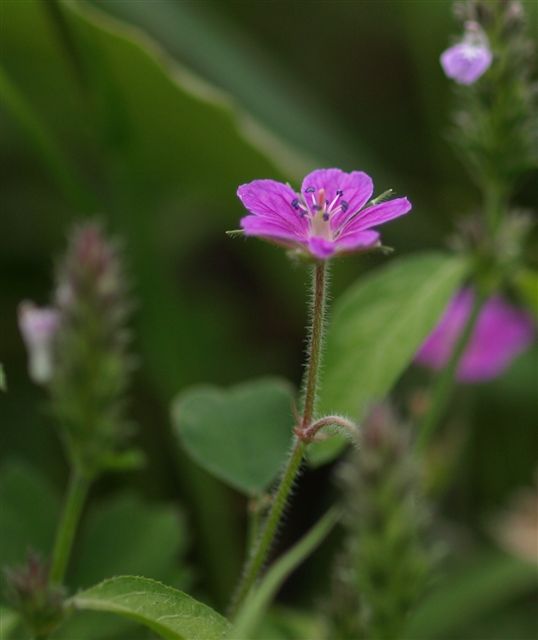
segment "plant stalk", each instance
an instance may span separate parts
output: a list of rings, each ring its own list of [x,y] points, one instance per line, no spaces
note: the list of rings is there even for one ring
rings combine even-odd
[[[64,579],[81,513],[90,487],[91,481],[88,476],[75,469],[71,474],[67,494],[61,519],[57,529],[52,558],[49,580],[51,584],[62,584]]]
[[[230,607],[230,616],[234,617],[255,583],[266,561],[285,507],[301,465],[306,445],[304,441],[296,437],[288,460],[279,484],[275,492],[269,512],[255,546],[247,561],[243,574]],[[305,429],[311,422],[315,407],[322,347],[326,301],[327,271],[327,264],[319,261],[314,268],[313,299],[311,314],[311,326],[308,356],[305,374],[306,379],[303,414],[300,428]]]

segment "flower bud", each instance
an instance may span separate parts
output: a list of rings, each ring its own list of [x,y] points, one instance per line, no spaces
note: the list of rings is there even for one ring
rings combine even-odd
[[[470,21],[465,24],[465,35],[461,41],[443,52],[440,59],[445,74],[450,78],[463,85],[470,85],[477,81],[489,68],[493,59],[493,55],[489,47],[488,39],[478,23]]]

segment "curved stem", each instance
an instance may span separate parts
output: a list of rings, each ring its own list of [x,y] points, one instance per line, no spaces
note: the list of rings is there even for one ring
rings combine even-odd
[[[302,462],[306,444],[296,437],[291,452],[279,484],[275,492],[270,510],[264,523],[259,537],[246,565],[230,608],[230,616],[234,616],[255,583],[265,563],[289,496]],[[323,338],[326,297],[326,263],[317,263],[314,269],[314,283],[310,338],[306,371],[305,394],[303,414],[301,425],[304,429],[312,420],[317,392],[318,376]]]
[[[61,519],[57,531],[52,557],[49,579],[52,584],[62,584],[69,560],[75,535],[82,511],[89,489],[91,482],[90,478],[77,470],[73,470],[70,478],[68,490]]]
[[[429,407],[419,426],[418,432],[417,447],[422,450],[426,447],[439,424],[451,397],[455,384],[456,373],[468,343],[472,335],[485,300],[485,296],[476,292],[471,311],[455,345],[448,363],[435,382]]]
[[[330,415],[317,420],[305,428],[304,431],[300,430],[296,431],[297,435],[306,442],[309,442],[313,440],[317,434],[319,430],[327,426],[337,426],[347,431],[349,436],[353,437],[357,436],[358,431],[356,425],[348,419],[335,415]]]

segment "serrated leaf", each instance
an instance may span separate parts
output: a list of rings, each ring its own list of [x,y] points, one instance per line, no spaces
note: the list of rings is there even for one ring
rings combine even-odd
[[[225,389],[209,386],[194,387],[180,394],[174,403],[172,413],[175,433],[186,450],[202,467],[237,489],[248,494],[255,494],[265,490],[279,472],[290,444],[293,424],[292,409],[293,396],[291,387],[286,381],[276,378],[264,378]]]
[[[75,609],[107,612],[122,616],[140,623],[167,640],[218,640],[224,637],[230,627],[228,621],[209,607],[197,601],[189,595],[148,578],[128,576],[120,576],[105,581],[74,596],[69,602]]]
[[[466,272],[466,264],[463,259],[439,253],[428,253],[409,256],[393,261],[386,267],[362,279],[350,288],[336,303],[328,335],[325,370],[321,393],[321,411],[325,413],[344,413],[357,422],[363,418],[371,405],[383,399],[412,359],[419,346],[434,326],[452,295],[460,284]],[[309,452],[311,461],[315,464],[327,462],[340,452],[344,442],[341,438],[331,438],[327,442],[311,445]]]

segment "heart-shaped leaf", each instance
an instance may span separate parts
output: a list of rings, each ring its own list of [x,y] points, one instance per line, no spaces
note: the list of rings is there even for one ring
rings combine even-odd
[[[75,595],[68,603],[78,610],[109,612],[138,622],[168,640],[220,640],[228,631],[230,627],[228,621],[206,605],[199,602],[187,594],[147,578],[128,576],[120,576],[105,581]]]
[[[179,395],[172,409],[175,432],[184,447],[201,466],[225,482],[246,494],[253,495],[265,490],[276,476],[284,460],[289,447],[293,424],[292,409],[293,396],[291,387],[286,381],[276,378],[265,378],[238,385],[226,390],[211,386],[200,386],[189,389]]]

